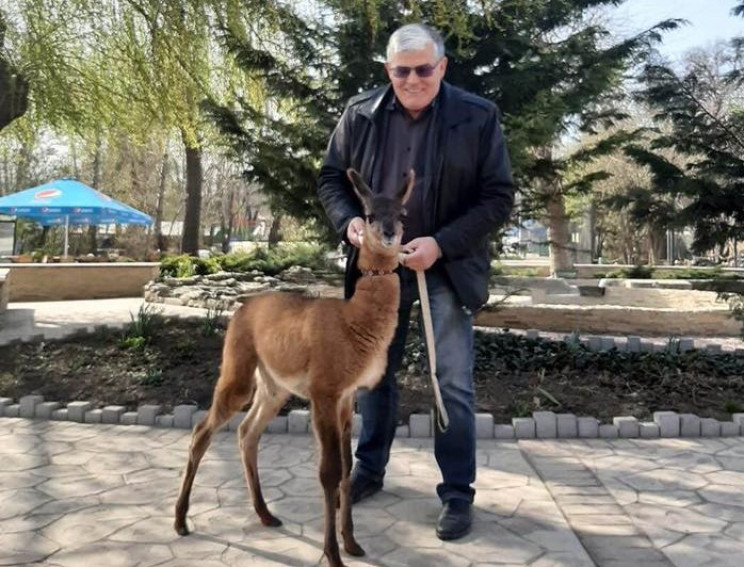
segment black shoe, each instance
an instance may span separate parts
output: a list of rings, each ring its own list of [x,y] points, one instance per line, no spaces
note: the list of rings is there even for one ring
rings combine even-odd
[[[363,475],[355,475],[352,476],[351,497],[352,503],[355,504],[374,495],[381,490],[383,486],[383,482],[373,480]]]
[[[459,539],[469,533],[471,528],[473,515],[471,503],[465,500],[459,499],[452,499],[445,503],[441,511],[437,522],[436,533],[439,538],[446,541]]]

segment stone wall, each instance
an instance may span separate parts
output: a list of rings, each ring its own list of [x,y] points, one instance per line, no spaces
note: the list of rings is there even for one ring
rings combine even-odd
[[[506,305],[495,308],[487,308],[478,313],[476,320],[477,325],[516,329],[536,329],[548,331],[569,333],[575,331],[598,334],[623,334],[649,336],[738,336],[742,325],[731,317],[727,307],[694,310],[672,309],[657,309],[619,306],[531,305]]]
[[[11,272],[13,284],[9,294],[9,302],[30,301],[49,301],[127,297],[142,297],[144,285],[159,275],[159,263],[121,263],[81,263],[47,264],[38,263],[22,264],[0,264],[0,269],[7,269]]]
[[[10,271],[6,269],[0,269],[0,314],[6,310],[9,299],[10,279]]]

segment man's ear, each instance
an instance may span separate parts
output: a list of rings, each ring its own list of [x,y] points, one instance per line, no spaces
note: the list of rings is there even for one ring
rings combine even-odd
[[[369,215],[371,211],[372,192],[368,185],[362,178],[360,174],[353,168],[349,168],[347,171],[347,175],[361,203],[362,203],[365,215]]]

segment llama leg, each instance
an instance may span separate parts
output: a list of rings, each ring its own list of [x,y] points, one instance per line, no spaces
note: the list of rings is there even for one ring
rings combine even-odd
[[[341,532],[345,551],[353,556],[359,557],[365,554],[364,550],[357,542],[354,537],[353,518],[352,520],[351,485],[350,476],[352,465],[351,434],[354,398],[353,394],[341,402],[341,412],[340,417],[341,433],[342,479],[340,485],[340,494]]]
[[[341,438],[339,414],[339,399],[329,397],[312,397],[312,411],[313,423],[320,450],[320,480],[324,491],[325,505],[325,521],[324,554],[328,559],[330,567],[344,567],[340,554],[336,532],[336,503],[338,495],[338,490],[342,475]]]
[[[282,522],[270,513],[264,499],[260,485],[257,465],[258,449],[260,438],[267,425],[279,411],[288,397],[288,393],[284,391],[271,395],[263,381],[259,379],[252,407],[239,428],[239,442],[246,480],[252,495],[254,508],[263,525],[273,527],[281,526]]]
[[[215,391],[214,401],[207,416],[195,427],[189,452],[189,459],[183,479],[175,510],[175,521],[174,526],[177,533],[181,535],[188,535],[189,531],[186,522],[186,518],[189,506],[190,495],[199,463],[210,445],[214,432],[227,422],[248,400],[249,396],[232,399]]]
[[[174,528],[178,534],[185,535],[189,533],[186,523],[190,495],[199,463],[209,446],[215,431],[223,425],[249,401],[255,387],[254,376],[256,365],[255,355],[249,345],[239,342],[239,328],[231,327],[228,331],[223,352],[222,370],[213,395],[213,401],[208,414],[194,429],[188,462],[175,508],[175,517]]]

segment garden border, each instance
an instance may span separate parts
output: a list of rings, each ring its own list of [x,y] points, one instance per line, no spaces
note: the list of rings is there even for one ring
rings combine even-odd
[[[604,424],[594,417],[577,417],[573,414],[539,410],[528,417],[513,418],[511,424],[496,424],[492,415],[487,413],[476,413],[476,435],[478,439],[552,439],[601,438],[606,439],[731,437],[744,435],[744,413],[734,413],[731,421],[720,421],[713,418],[701,418],[694,414],[681,414],[671,411],[654,411],[652,422],[639,422],[635,417],[623,416],[613,418],[613,423]],[[201,410],[195,405],[179,405],[174,407],[172,414],[163,414],[161,405],[142,405],[135,411],[127,411],[125,406],[111,405],[95,409],[90,401],[74,401],[63,407],[59,402],[47,401],[40,395],[26,395],[15,404],[11,398],[0,398],[0,417],[39,419],[94,424],[142,425],[166,428],[191,429],[206,416],[208,410]],[[310,410],[296,409],[283,416],[276,416],[269,424],[266,431],[273,433],[306,434],[310,432]],[[406,438],[431,438],[435,428],[433,413],[409,415],[409,424],[397,426],[396,436]],[[238,412],[223,428],[236,432],[247,412]],[[361,426],[361,415],[354,413],[352,434],[357,437]]]
[[[573,414],[538,411],[527,417],[512,418],[511,424],[497,424],[490,413],[476,413],[476,437],[482,439],[632,438],[688,438],[744,436],[744,413],[733,413],[731,422],[670,411],[658,411],[653,413],[653,421],[641,422],[631,416],[616,416],[611,423],[603,423],[595,417],[578,417]],[[61,402],[46,401],[42,395],[32,394],[21,397],[16,404],[12,398],[0,397],[0,417],[15,417],[91,423],[130,425],[146,425],[167,428],[190,429],[208,413],[194,405],[179,405],[174,407],[172,414],[164,414],[161,405],[142,405],[135,411],[128,411],[125,406],[111,405],[96,409],[89,401],[72,401],[65,408]],[[276,416],[266,429],[272,433],[307,434],[310,429],[310,415],[307,409],[296,409],[283,416]],[[433,414],[410,414],[408,424],[398,426],[396,433],[397,437],[425,438],[432,437],[434,430]],[[672,344],[662,345],[643,340],[639,337],[627,337],[626,348],[631,352],[655,352],[668,350],[672,346],[677,353],[694,348],[694,339],[681,338]],[[613,337],[600,337],[592,336],[579,339],[591,350],[607,350],[618,347]],[[103,328],[122,328],[127,324],[87,326],[75,329],[64,336],[97,332]],[[23,339],[14,339],[0,346],[37,342],[48,340],[43,333]],[[236,431],[246,412],[238,412],[225,427]],[[708,344],[705,350],[710,354],[723,354],[721,344]],[[352,433],[357,437],[361,424],[361,416],[355,413]],[[533,339],[540,339],[540,331],[528,330],[526,336]],[[744,355],[744,348],[739,348],[729,354]],[[574,335],[565,335],[563,340],[576,340]],[[48,338],[60,339],[58,333]]]

